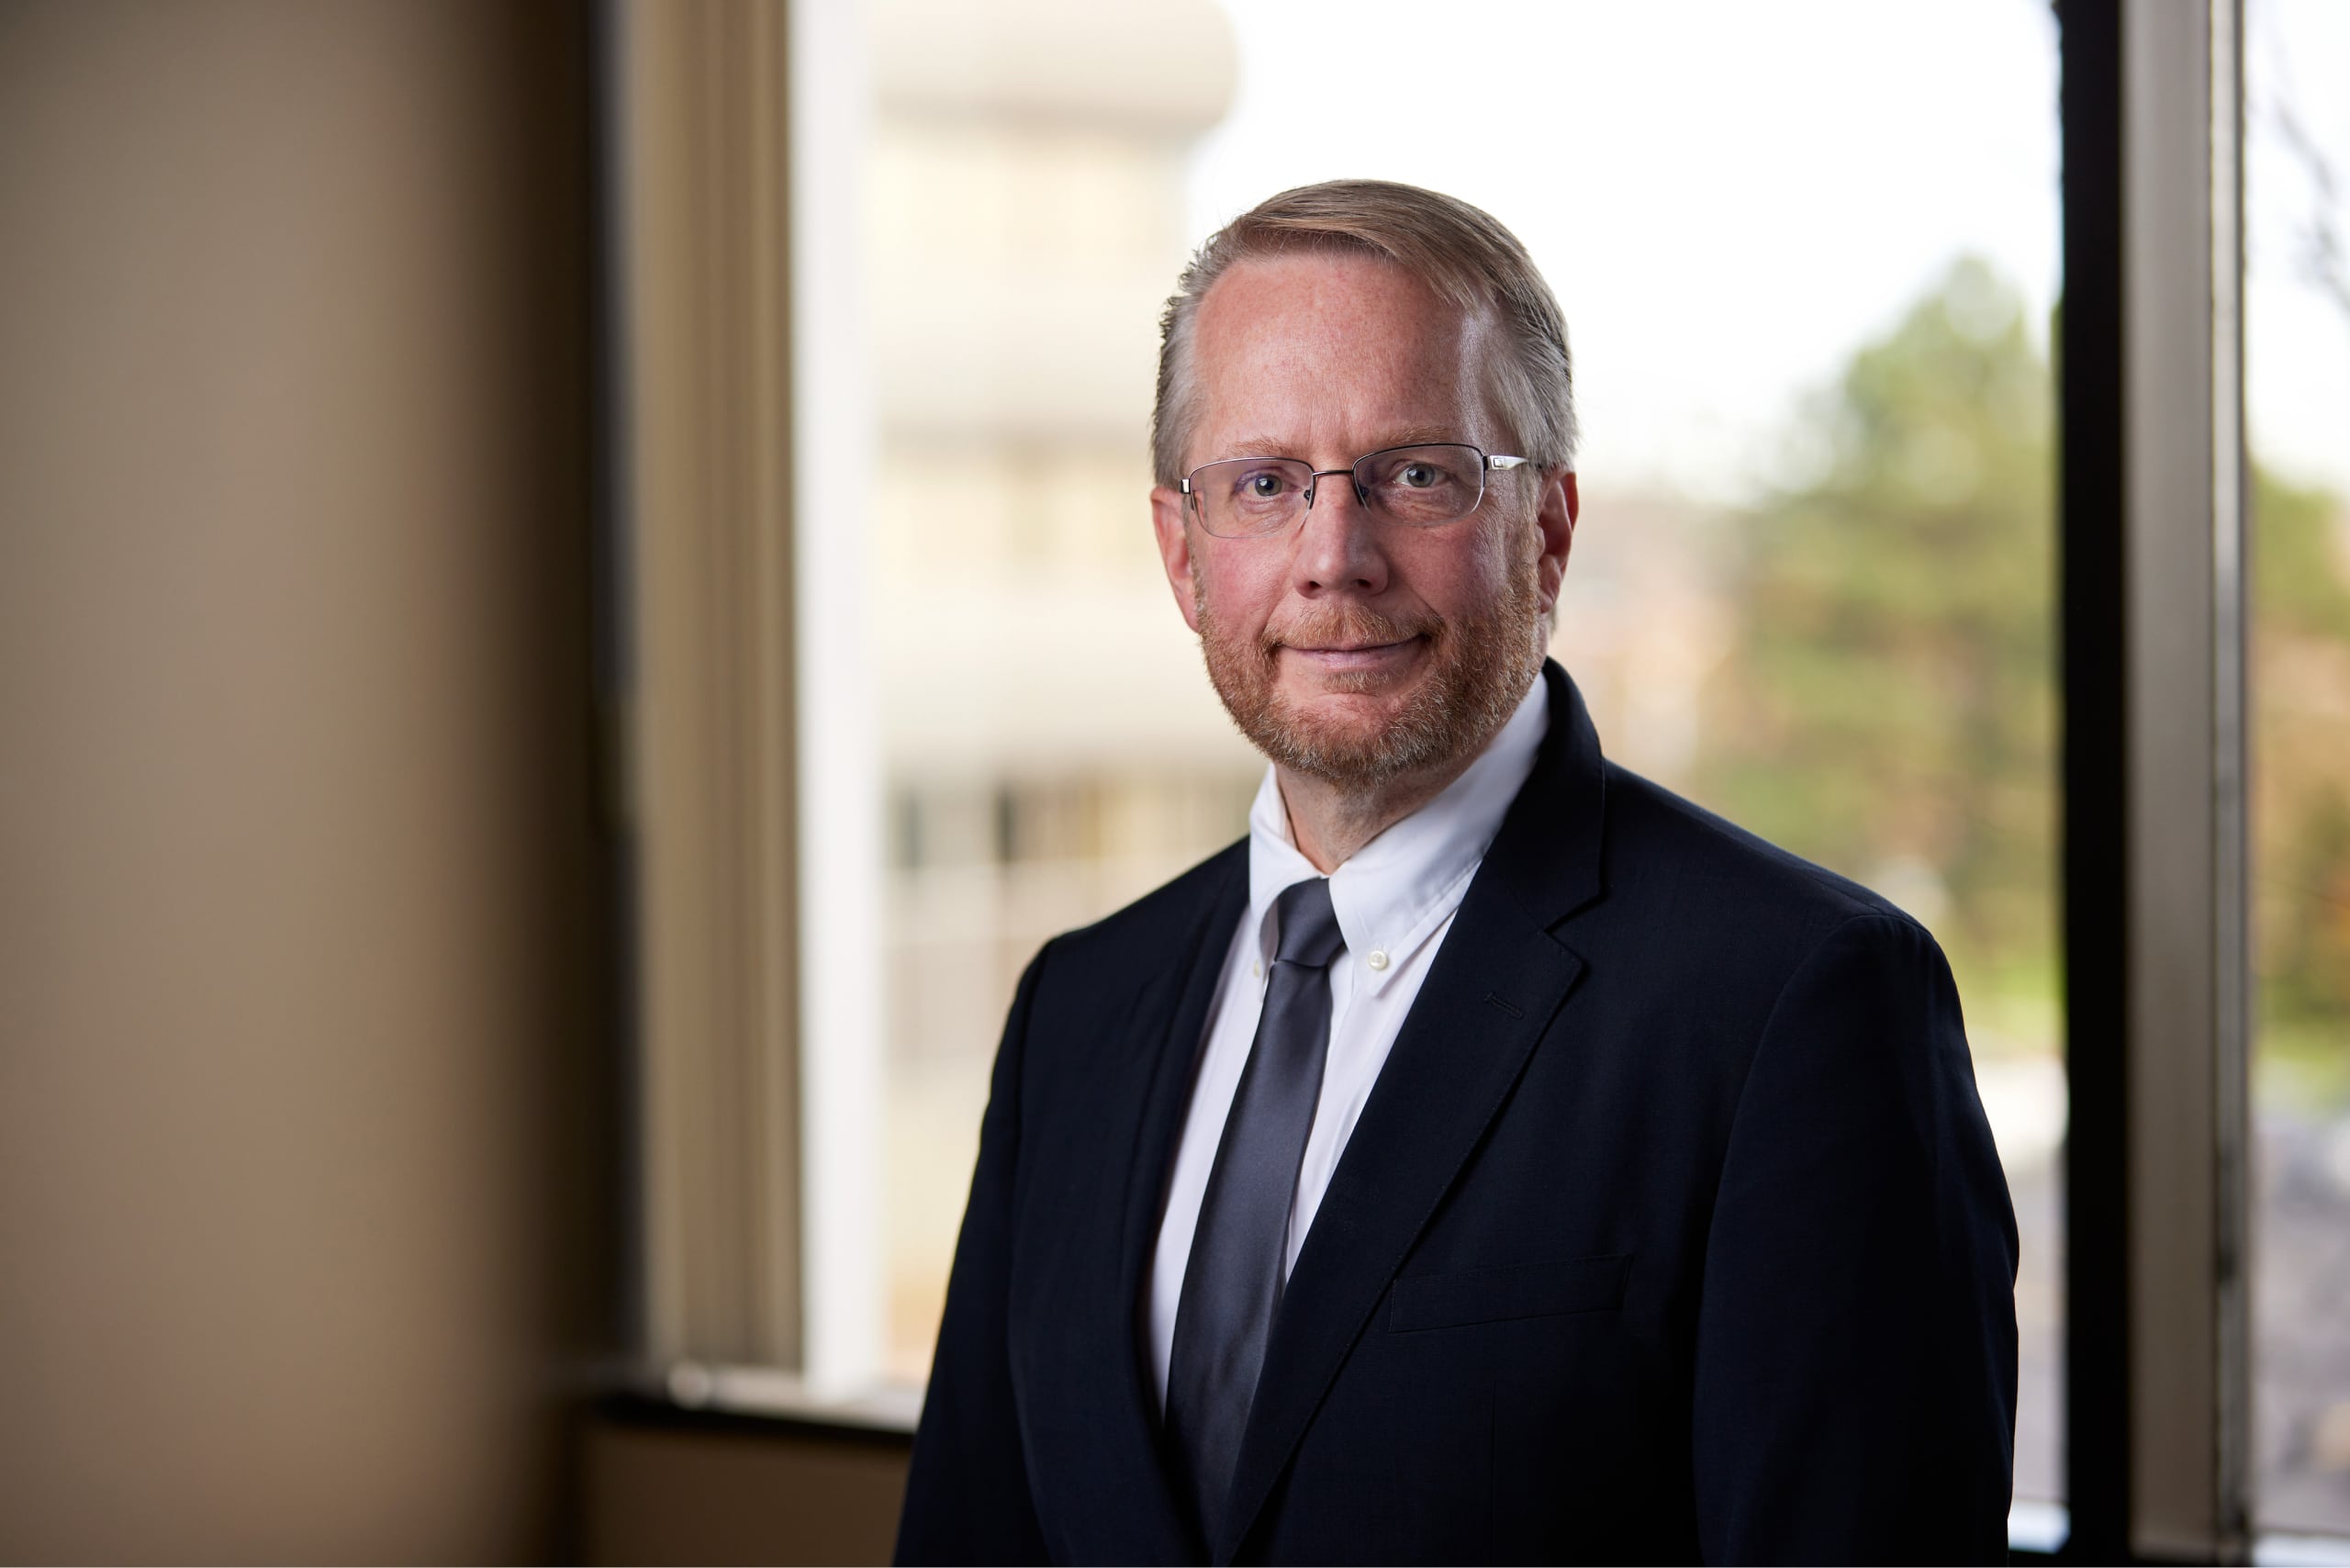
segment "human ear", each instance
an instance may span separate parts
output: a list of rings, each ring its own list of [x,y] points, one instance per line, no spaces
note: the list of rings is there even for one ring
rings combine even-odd
[[[1199,630],[1190,541],[1184,521],[1185,497],[1169,487],[1155,487],[1150,497],[1154,529],[1169,584],[1187,625],[1195,634]]]
[[[1543,472],[1536,516],[1540,552],[1538,561],[1539,609],[1548,616],[1555,608],[1570,554],[1580,505],[1576,474],[1571,469],[1559,468]]]

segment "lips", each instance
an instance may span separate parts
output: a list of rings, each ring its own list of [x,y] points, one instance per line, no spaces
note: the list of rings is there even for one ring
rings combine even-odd
[[[1296,652],[1311,655],[1348,655],[1372,653],[1401,647],[1418,640],[1416,636],[1386,641],[1337,644],[1309,644],[1292,643],[1283,644]]]
[[[1426,639],[1417,635],[1402,639],[1371,643],[1352,642],[1327,645],[1283,644],[1284,649],[1298,665],[1327,676],[1375,676],[1403,669],[1416,659]]]

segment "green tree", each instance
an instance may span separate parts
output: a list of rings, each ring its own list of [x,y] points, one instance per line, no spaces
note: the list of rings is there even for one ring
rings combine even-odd
[[[1699,788],[1729,813],[1799,853],[1921,904],[1928,917],[1963,972],[2008,989],[2050,991],[2054,875],[2053,541],[2050,369],[2029,338],[2016,293],[1979,260],[1959,260],[1883,340],[1865,345],[1792,433],[1796,449],[1816,454],[1814,480],[1773,496],[1744,518],[1734,589],[1741,608],[1741,639],[1708,692],[1710,742]]]
[[[1740,518],[1730,589],[1740,608],[1738,643],[1707,691],[1707,739],[1696,787],[1729,815],[1807,857],[1917,902],[1949,950],[1971,1004],[2020,995],[2053,1007],[2057,858],[2053,489],[2050,368],[2027,334],[2015,291],[1978,260],[1957,261],[1885,337],[1863,347],[1790,432],[1790,453],[1809,455],[1814,476],[1774,494]],[[2265,1056],[2324,1097],[2350,1096],[2350,505],[2255,468],[2253,512],[2253,752],[2255,921]]]
[[[2255,948],[2260,977],[2263,1068],[2284,1067],[2279,1083],[2288,1090],[2331,1100],[2350,1095],[2350,507],[2327,491],[2293,485],[2256,471],[2252,521],[2254,636],[2252,666]]]

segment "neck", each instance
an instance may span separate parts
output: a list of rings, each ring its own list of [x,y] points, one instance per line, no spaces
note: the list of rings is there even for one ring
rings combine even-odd
[[[1482,745],[1434,767],[1367,785],[1337,782],[1277,766],[1276,770],[1293,845],[1316,868],[1326,876],[1393,824],[1423,807],[1458,778],[1484,749]]]

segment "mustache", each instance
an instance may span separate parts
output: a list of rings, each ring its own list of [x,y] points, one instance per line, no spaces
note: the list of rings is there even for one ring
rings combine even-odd
[[[1259,651],[1269,657],[1281,646],[1317,648],[1371,645],[1401,642],[1424,635],[1437,641],[1446,631],[1446,622],[1430,612],[1407,618],[1357,606],[1312,610],[1279,627],[1268,626],[1259,638]]]

